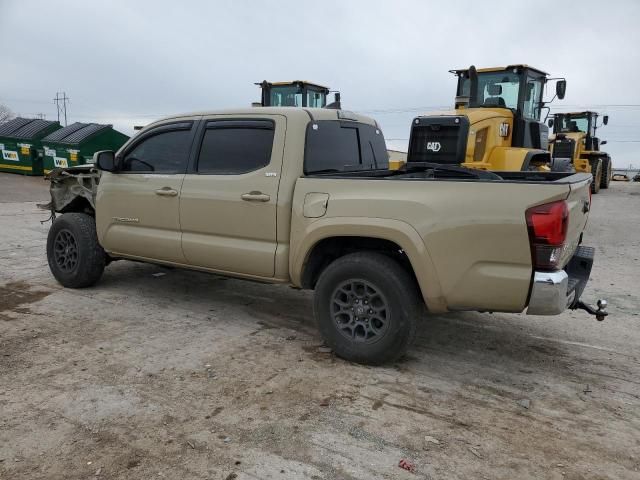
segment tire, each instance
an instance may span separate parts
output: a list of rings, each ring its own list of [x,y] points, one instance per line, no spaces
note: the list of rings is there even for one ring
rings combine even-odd
[[[602,177],[600,185],[601,189],[608,189],[611,181],[612,175],[612,166],[611,159],[608,155],[602,158]]]
[[[373,252],[360,252],[343,256],[331,263],[322,273],[316,285],[314,296],[314,313],[321,334],[325,342],[338,356],[350,361],[372,365],[377,365],[393,361],[405,353],[415,336],[417,321],[421,312],[419,292],[414,278],[394,260],[382,254]],[[368,317],[373,311],[377,315]],[[355,309],[360,309],[360,318],[358,313]]]
[[[593,176],[593,180],[591,186],[591,194],[598,194],[600,190],[602,179],[602,162],[599,158],[590,161],[592,174]]]
[[[56,219],[50,228],[47,239],[47,257],[49,266],[53,275],[59,283],[68,288],[82,288],[94,285],[101,277],[105,267],[106,259],[106,254],[98,242],[94,218],[84,213],[66,213]]]

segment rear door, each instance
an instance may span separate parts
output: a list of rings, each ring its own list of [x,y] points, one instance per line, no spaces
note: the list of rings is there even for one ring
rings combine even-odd
[[[179,220],[179,194],[187,167],[192,143],[194,139],[196,121],[191,120],[164,124],[141,134],[119,157],[123,169],[113,174],[104,172],[101,178],[96,201],[98,205],[96,219],[100,242],[107,251],[122,255],[182,263],[185,259],[181,247],[181,236]]]
[[[187,262],[192,265],[222,271],[262,277],[273,277],[276,248],[276,221],[278,190],[282,166],[286,125],[286,117],[279,115],[258,115],[247,116],[213,116],[205,118],[197,142],[197,155],[184,180],[181,192],[180,217],[182,232],[182,246]]]

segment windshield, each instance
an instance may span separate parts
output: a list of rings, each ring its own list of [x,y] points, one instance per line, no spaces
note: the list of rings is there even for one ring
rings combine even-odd
[[[557,115],[554,123],[555,131],[561,133],[580,132],[587,133],[589,126],[589,121],[587,116],[580,116],[582,117],[563,115]]]
[[[476,98],[470,98],[469,107],[497,107],[513,109],[517,109],[520,78],[517,73],[502,71],[500,72],[482,72],[478,73],[478,89]],[[457,95],[470,96],[470,78],[461,78],[461,88]]]
[[[304,107],[321,108],[326,105],[326,94],[322,91],[311,88],[301,88],[296,85],[287,85],[283,86],[272,86],[270,93],[270,106]]]

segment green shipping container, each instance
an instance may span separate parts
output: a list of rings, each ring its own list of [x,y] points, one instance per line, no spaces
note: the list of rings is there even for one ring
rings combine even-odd
[[[16,173],[27,175],[43,175],[43,161],[41,139],[57,130],[62,128],[59,122],[40,119],[28,119],[19,117],[0,125],[0,150],[2,156],[0,160],[0,171]]]
[[[127,141],[129,137],[113,129],[111,125],[104,125],[92,123],[82,123],[76,122],[54,132],[42,139],[44,162],[44,170],[45,174],[58,167],[67,167],[93,163],[93,153],[103,150],[117,150]]]

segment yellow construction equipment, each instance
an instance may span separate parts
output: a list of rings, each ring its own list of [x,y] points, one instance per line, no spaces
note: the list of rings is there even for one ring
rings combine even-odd
[[[611,158],[607,153],[600,150],[601,145],[607,144],[596,136],[597,128],[608,124],[608,115],[603,115],[601,125],[597,125],[599,113],[591,111],[582,111],[584,112],[557,113],[549,120],[548,125],[553,128],[553,134],[550,138],[549,148],[551,152],[555,169],[560,170],[592,173],[594,180],[591,185],[592,193],[598,193],[601,188],[608,189],[612,176],[612,167]]]
[[[327,104],[327,98],[331,91],[328,87],[302,80],[298,80],[283,82],[269,82],[265,80],[255,84],[261,87],[261,102],[253,105],[266,107],[269,106],[278,107],[283,106],[317,108],[329,108],[340,109],[340,93],[336,91],[335,94],[334,102]]]
[[[554,171],[551,154],[548,149],[548,128],[541,120],[541,112],[547,102],[543,101],[544,86],[551,80],[555,80],[556,98],[565,98],[566,80],[562,78],[548,78],[548,73],[524,64],[503,67],[477,69],[473,66],[466,69],[450,70],[457,78],[457,93],[454,111],[436,112],[415,118],[412,125],[407,162],[414,161],[456,165],[470,168],[494,171]]]

